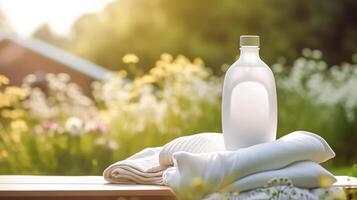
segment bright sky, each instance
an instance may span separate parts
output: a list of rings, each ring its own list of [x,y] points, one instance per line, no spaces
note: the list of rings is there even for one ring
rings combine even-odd
[[[19,35],[28,36],[32,34],[37,28],[45,23],[49,24],[49,25],[54,32],[61,35],[65,35],[69,33],[72,25],[79,16],[84,13],[99,11],[108,3],[113,0],[0,0],[0,6],[10,25]]]

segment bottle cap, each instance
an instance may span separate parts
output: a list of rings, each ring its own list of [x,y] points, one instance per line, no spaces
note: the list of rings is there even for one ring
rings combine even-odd
[[[257,35],[241,35],[240,38],[240,46],[259,46],[260,41],[259,40],[259,36]]]

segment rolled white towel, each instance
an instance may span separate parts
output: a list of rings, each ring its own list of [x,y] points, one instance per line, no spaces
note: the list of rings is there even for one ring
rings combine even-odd
[[[328,171],[318,164],[310,161],[301,161],[303,162],[298,162],[277,170],[265,171],[246,176],[234,182],[222,190],[225,191],[232,192],[237,191],[241,192],[258,188],[263,187],[268,181],[277,177],[285,177],[291,180],[294,186],[302,188],[308,188],[310,189],[320,187],[322,179],[324,183],[332,184],[332,183],[336,182],[336,178]]]
[[[164,180],[164,184],[168,185],[178,192],[182,191],[186,193],[197,193],[197,189],[192,185],[197,179],[201,179],[202,185],[204,186],[201,190],[201,194],[203,195],[217,191],[239,179],[252,174],[260,172],[279,169],[287,166],[295,162],[306,160],[321,163],[335,156],[335,154],[324,139],[312,133],[301,131],[296,131],[285,136],[275,141],[256,145],[235,151],[224,151],[220,152],[196,154],[184,152],[178,152],[173,155],[175,166],[166,170],[163,176]]]
[[[224,151],[224,144],[222,134],[218,133],[201,133],[194,135],[179,137],[166,144],[164,147],[150,148],[145,149],[125,160],[119,161],[109,166],[103,173],[104,178],[109,182],[114,183],[128,183],[151,184],[163,184],[162,174],[168,167],[173,165],[172,155],[176,152],[182,151],[196,153],[220,151]]]

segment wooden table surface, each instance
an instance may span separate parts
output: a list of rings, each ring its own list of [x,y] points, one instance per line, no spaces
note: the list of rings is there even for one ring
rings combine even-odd
[[[9,199],[13,200],[22,199],[36,199],[40,200],[49,199],[57,199],[92,200],[96,199],[107,200],[137,200],[141,199],[156,200],[164,200],[175,199],[174,192],[169,187],[152,185],[133,185],[113,184],[109,184],[100,176],[0,176],[0,199]],[[342,176],[337,176],[338,181],[333,186],[348,188],[357,189],[357,179],[352,177]]]
[[[88,199],[92,200],[96,199],[105,200],[136,200],[140,199],[157,200],[162,200],[175,199],[174,192],[169,187],[153,185],[134,185],[114,184],[110,184],[105,181],[102,176],[0,176],[0,199],[40,199],[38,200],[47,199],[70,199],[81,200]]]

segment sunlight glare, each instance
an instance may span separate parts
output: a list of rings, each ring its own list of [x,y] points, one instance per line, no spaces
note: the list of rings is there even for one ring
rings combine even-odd
[[[31,35],[34,31],[46,22],[56,34],[65,35],[69,33],[72,25],[79,16],[85,13],[99,11],[112,0],[50,0],[0,0],[0,4],[1,8],[14,31],[20,35],[25,36]]]

